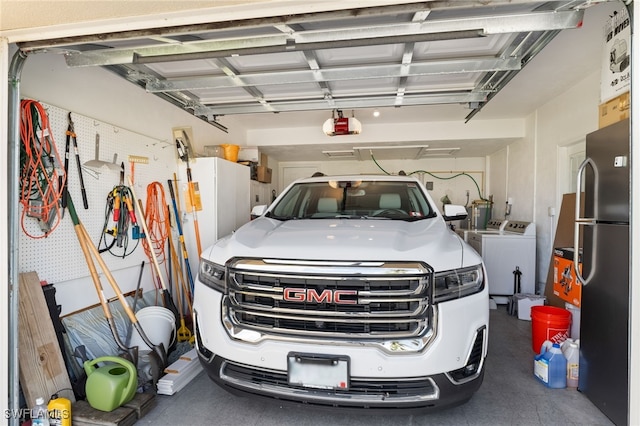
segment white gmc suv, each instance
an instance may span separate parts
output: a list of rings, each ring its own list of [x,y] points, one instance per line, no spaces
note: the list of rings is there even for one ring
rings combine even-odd
[[[461,206],[445,205],[445,216],[440,214],[423,185],[411,176],[314,176],[294,182],[268,207],[262,207],[257,218],[203,251],[194,295],[193,314],[196,343],[201,363],[214,381],[229,392],[309,405],[347,408],[409,410],[452,406],[467,401],[482,384],[488,339],[489,312],[488,289],[482,258],[449,228],[444,220],[461,220],[467,213]]]

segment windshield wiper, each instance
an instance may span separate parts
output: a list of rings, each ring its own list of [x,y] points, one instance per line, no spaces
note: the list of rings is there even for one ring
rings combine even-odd
[[[300,219],[296,216],[279,216],[271,214],[268,214],[267,217],[277,220],[284,221],[293,220],[295,220]]]

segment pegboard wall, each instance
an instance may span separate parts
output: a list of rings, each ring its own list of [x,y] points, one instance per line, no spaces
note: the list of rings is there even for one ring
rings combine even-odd
[[[64,164],[66,135],[69,113],[74,124],[85,189],[89,208],[84,210],[78,168],[72,143],[69,154],[68,179],[68,190],[80,220],[89,234],[93,243],[97,247],[104,227],[108,194],[120,181],[120,164],[124,163],[125,175],[124,184],[128,186],[128,177],[132,177],[134,194],[145,204],[148,184],[154,181],[162,182],[167,202],[172,203],[166,183],[177,170],[176,150],[169,133],[166,141],[158,140],[51,105],[43,104],[47,112],[54,140],[61,159]],[[91,276],[69,214],[66,210],[56,229],[46,238],[31,239],[21,228],[19,240],[19,272],[36,271],[41,279],[51,283],[61,282]],[[148,260],[142,246],[142,239],[133,239],[130,228],[127,249],[132,253],[124,257],[105,252],[101,255],[111,272],[140,265],[141,261]],[[42,235],[37,219],[24,216],[20,223],[31,235]],[[96,168],[84,164],[95,159],[96,134],[99,135],[99,160],[112,164],[117,154],[116,167],[106,165]],[[114,247],[113,252],[124,254],[124,249]],[[136,205],[136,215],[139,221],[140,214]],[[20,204],[20,218],[23,212]],[[94,259],[98,272],[100,268]]]

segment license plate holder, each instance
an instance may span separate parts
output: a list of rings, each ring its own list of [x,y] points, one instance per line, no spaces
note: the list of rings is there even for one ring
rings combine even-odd
[[[288,376],[288,381],[290,385],[321,389],[336,390],[349,390],[350,357],[341,355],[312,354],[306,353],[289,353],[287,358]]]

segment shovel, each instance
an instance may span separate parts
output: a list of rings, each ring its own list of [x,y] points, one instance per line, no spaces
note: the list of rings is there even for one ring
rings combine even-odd
[[[70,196],[68,194],[67,205],[74,227],[75,231],[88,267],[102,307],[113,336],[118,347],[128,354],[132,359],[137,360],[137,348],[128,348],[122,341],[118,333],[97,271],[92,256],[96,258],[103,272],[117,296],[126,314],[144,342],[157,356],[163,366],[167,366],[167,355],[163,344],[155,345],[149,339],[140,325],[133,311],[127,302],[122,292],[106,264],[100,255],[97,248],[93,244],[85,228],[79,220],[74,205]]]

